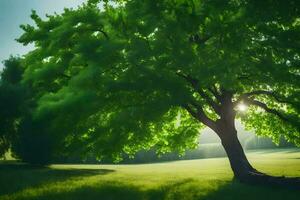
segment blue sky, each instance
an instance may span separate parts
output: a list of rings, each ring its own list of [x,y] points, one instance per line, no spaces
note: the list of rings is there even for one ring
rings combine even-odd
[[[22,33],[22,31],[19,27],[20,24],[32,24],[32,20],[30,18],[31,11],[32,9],[36,10],[39,15],[43,17],[46,13],[51,14],[55,12],[62,12],[64,7],[76,7],[86,0],[0,0],[0,62],[7,58],[11,55],[22,55],[27,52],[33,47],[29,46],[23,46],[15,41]],[[0,70],[3,68],[2,61],[0,64]]]

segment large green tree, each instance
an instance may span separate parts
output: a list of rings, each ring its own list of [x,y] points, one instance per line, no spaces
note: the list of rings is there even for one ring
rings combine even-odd
[[[117,159],[121,153],[133,154],[140,149],[148,149],[154,146],[162,153],[173,150],[180,152],[196,146],[199,131],[207,125],[218,135],[227,154],[235,177],[246,182],[286,182],[282,179],[265,175],[257,171],[248,161],[238,139],[234,119],[240,119],[247,128],[255,130],[257,134],[269,136],[278,141],[281,136],[300,146],[300,122],[299,118],[300,100],[300,18],[299,1],[267,0],[263,1],[249,0],[136,0],[100,1],[89,1],[76,9],[67,9],[61,14],[50,15],[43,19],[33,12],[31,16],[36,25],[21,25],[25,33],[17,40],[23,44],[34,43],[35,48],[25,56],[22,62],[26,69],[21,82],[31,89],[35,103],[31,110],[30,124],[43,124],[38,130],[40,134],[59,139],[59,146],[83,154],[92,152],[100,158],[105,155],[112,155]],[[237,108],[248,105],[247,111],[242,112]]]

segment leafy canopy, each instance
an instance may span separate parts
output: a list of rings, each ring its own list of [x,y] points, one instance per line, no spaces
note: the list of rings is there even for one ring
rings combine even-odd
[[[257,134],[271,136],[276,142],[282,134],[290,141],[300,145],[299,118],[300,59],[299,55],[300,35],[299,0],[288,1],[278,0],[273,1],[237,0],[220,1],[200,0],[166,0],[124,1],[100,1],[90,1],[75,9],[67,9],[61,14],[48,15],[44,20],[33,11],[31,16],[35,25],[21,25],[25,33],[17,40],[25,45],[33,42],[36,48],[24,56],[22,63],[25,69],[21,83],[31,89],[30,115],[22,117],[25,122],[29,117],[34,130],[39,126],[39,133],[57,139],[52,143],[83,154],[93,152],[100,157],[104,155],[113,155],[117,158],[120,153],[134,154],[138,149],[147,149],[155,145],[160,153],[172,150],[182,151],[196,146],[199,130],[208,124],[207,120],[220,120],[219,107],[221,103],[218,98],[224,90],[230,93],[235,106],[242,101],[250,106],[246,113],[238,113],[237,117],[241,119],[248,128],[255,129]],[[198,119],[195,115],[192,105],[197,105],[205,119]]]
[[[0,157],[3,157],[5,153],[9,150],[11,141],[16,137],[17,133],[17,128],[19,121],[18,117],[22,111],[22,107],[21,106],[26,94],[25,90],[19,83],[22,78],[23,70],[24,70],[20,64],[20,58],[11,57],[10,59],[5,61],[4,64],[6,66],[1,73],[0,86]]]

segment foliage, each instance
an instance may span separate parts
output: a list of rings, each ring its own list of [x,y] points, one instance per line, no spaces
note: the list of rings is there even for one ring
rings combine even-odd
[[[25,91],[23,87],[19,83],[21,80],[22,75],[24,70],[20,64],[20,58],[12,57],[4,62],[5,68],[1,73],[0,86],[0,157],[4,156],[4,155],[8,150],[11,146],[11,142],[15,139],[17,132],[17,125],[18,127],[20,113],[22,112],[21,105],[25,95]]]
[[[37,149],[45,149],[45,154],[55,155],[55,152],[72,152],[84,156],[92,152],[100,159],[104,156],[113,156],[117,161],[122,153],[132,155],[140,149],[148,149],[155,146],[160,154],[174,150],[181,153],[187,148],[196,148],[199,130],[206,125],[215,130],[215,125],[228,112],[236,113],[233,109],[238,103],[243,102],[251,106],[247,114],[237,113],[248,128],[255,129],[258,134],[270,136],[276,141],[282,136],[300,146],[299,121],[299,90],[300,84],[299,65],[300,61],[299,48],[300,35],[299,0],[288,1],[278,0],[274,1],[234,0],[222,1],[198,0],[130,1],[122,0],[111,3],[102,2],[103,8],[98,7],[98,1],[91,1],[74,10],[68,8],[61,14],[48,15],[46,19],[41,18],[33,11],[31,16],[35,25],[21,25],[25,33],[17,40],[25,45],[33,42],[35,48],[21,60],[26,69],[22,75],[22,84],[30,89],[30,111],[24,117],[19,129],[28,140],[18,155],[26,160],[22,152],[44,152]],[[34,141],[33,147],[29,138],[41,138]],[[225,106],[228,98],[232,106]]]

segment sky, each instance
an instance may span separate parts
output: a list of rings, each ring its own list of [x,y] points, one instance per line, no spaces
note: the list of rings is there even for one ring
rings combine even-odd
[[[0,71],[3,67],[2,61],[6,59],[11,55],[22,55],[29,51],[33,46],[24,46],[15,41],[22,33],[22,31],[19,27],[20,24],[34,24],[30,18],[31,10],[36,10],[39,16],[44,17],[46,13],[48,14],[52,14],[55,12],[59,13],[63,11],[63,8],[77,7],[77,6],[86,1],[87,0],[0,0],[0,62]]]

